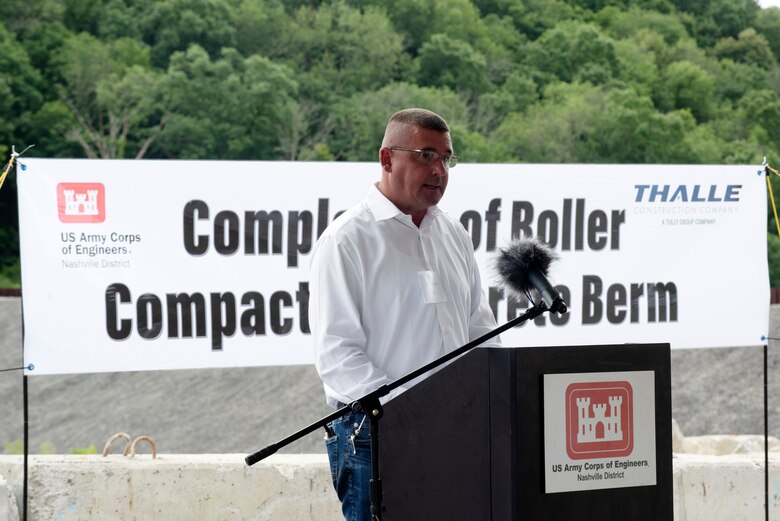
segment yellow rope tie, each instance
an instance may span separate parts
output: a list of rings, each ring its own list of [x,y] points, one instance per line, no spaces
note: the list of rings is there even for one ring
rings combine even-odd
[[[35,145],[33,144],[24,149],[21,153],[17,153],[13,145],[12,148],[9,160],[3,171],[0,175],[0,189],[2,189],[3,184],[7,176],[11,169],[14,165],[14,163],[18,163],[18,158]]]
[[[780,176],[780,172],[765,164],[766,173],[767,171],[766,179],[775,220],[778,235],[780,238],[780,221],[778,218],[778,213],[769,176],[770,172],[776,175]]]
[[[12,154],[10,159],[5,168],[3,172],[0,176],[0,189],[2,189],[3,184],[9,172],[13,166],[16,156]]]

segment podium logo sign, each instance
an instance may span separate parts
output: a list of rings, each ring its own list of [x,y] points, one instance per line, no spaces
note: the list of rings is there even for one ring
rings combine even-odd
[[[101,223],[105,221],[105,186],[101,183],[58,183],[57,188],[58,214],[60,222],[67,223]]]
[[[655,485],[657,477],[655,403],[655,373],[651,371],[622,371],[618,372],[545,374],[543,378],[543,418],[545,493],[551,493]]]
[[[618,457],[630,455],[633,449],[633,396],[632,387],[628,381],[612,381],[608,382],[581,382],[570,384],[566,390],[566,448],[568,456],[574,460],[593,458]]]

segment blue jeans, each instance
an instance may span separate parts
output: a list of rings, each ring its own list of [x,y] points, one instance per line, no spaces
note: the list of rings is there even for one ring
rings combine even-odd
[[[369,433],[370,429],[369,422],[362,413],[350,412],[329,424],[332,434],[326,441],[326,446],[328,454],[333,484],[338,497],[342,504],[342,512],[346,521],[371,521],[370,504],[371,456]]]

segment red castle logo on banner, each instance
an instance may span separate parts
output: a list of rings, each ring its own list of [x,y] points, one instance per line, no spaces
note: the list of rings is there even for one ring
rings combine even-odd
[[[100,223],[105,221],[105,186],[101,183],[58,183],[57,188],[58,212],[60,222],[65,223]]]
[[[633,394],[631,384],[626,381],[574,383],[566,388],[566,449],[569,457],[573,460],[628,456],[633,450],[634,433],[633,428]]]

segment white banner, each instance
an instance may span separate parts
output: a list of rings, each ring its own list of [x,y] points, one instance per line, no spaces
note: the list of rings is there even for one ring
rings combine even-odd
[[[360,163],[72,160],[26,159],[18,175],[26,363],[35,366],[27,374],[43,374],[312,363],[313,358],[307,314],[309,253],[316,238],[339,213],[360,201],[380,174],[378,164]],[[561,254],[549,273],[571,310],[562,317],[545,316],[501,335],[505,346],[531,346],[670,342],[673,348],[760,345],[767,334],[769,293],[766,248],[766,200],[763,168],[756,166],[585,165],[501,165],[461,164],[451,171],[449,188],[440,206],[463,222],[473,239],[485,289],[500,325],[528,308],[502,290],[492,265],[497,249],[507,245],[512,235],[541,236]]]

